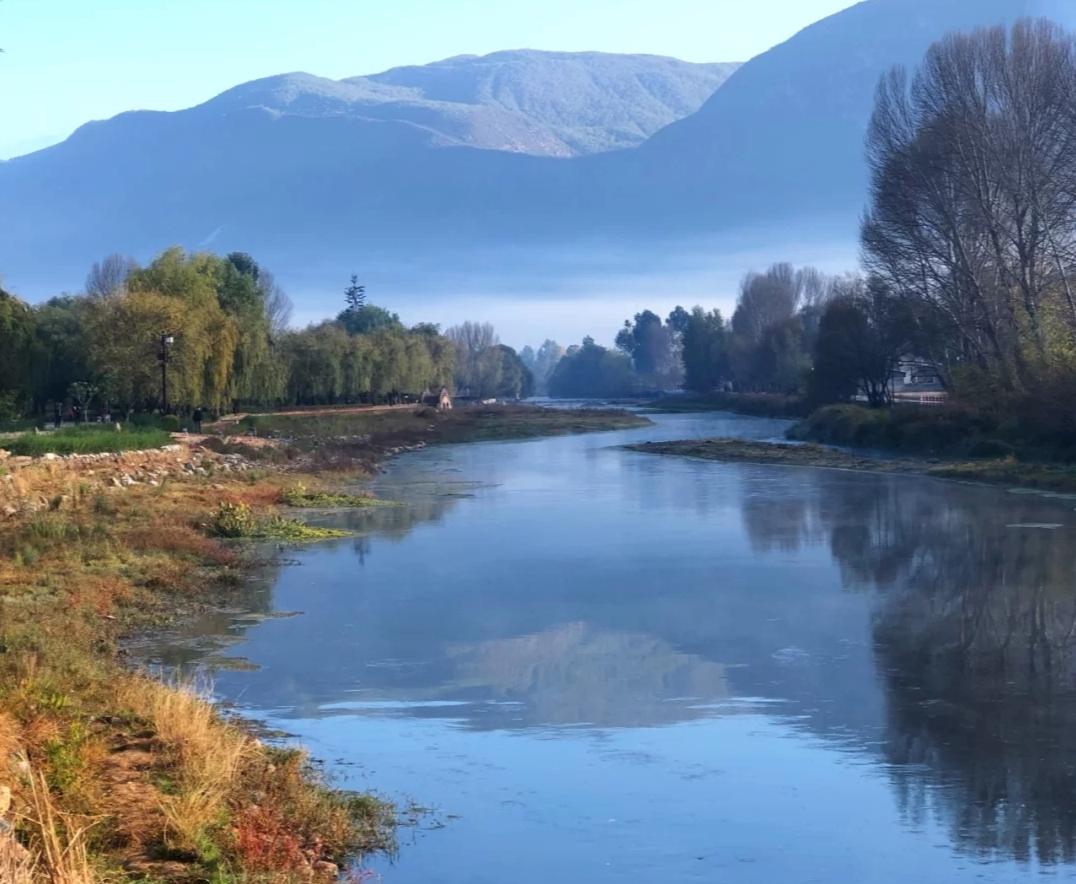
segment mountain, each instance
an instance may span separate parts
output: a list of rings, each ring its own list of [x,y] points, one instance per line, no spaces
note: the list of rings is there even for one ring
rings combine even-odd
[[[636,146],[665,125],[692,113],[736,70],[738,64],[693,64],[659,56],[525,51],[498,52],[484,57],[461,56],[423,66],[401,67],[378,74],[334,81],[298,72],[239,85],[192,111],[207,117],[257,110],[276,117],[341,118],[371,122],[394,122],[408,125],[425,134],[431,147],[459,146],[546,156],[567,157]]]
[[[722,205],[739,216],[803,215],[803,209],[858,213],[866,196],[867,176],[863,146],[877,84],[882,74],[897,64],[914,71],[931,44],[947,33],[1011,22],[1021,16],[1056,15],[1073,0],[868,0],[819,22],[742,66],[698,112],[663,129],[640,150],[639,167],[650,170],[675,203]]]
[[[1071,13],[1072,0],[868,0],[811,26],[722,79],[730,66],[696,66],[648,56],[514,52],[462,58],[337,82],[296,74],[245,84],[191,110],[174,113],[135,112],[83,127],[62,144],[0,165],[0,267],[12,287],[32,296],[78,286],[87,265],[109,252],[122,251],[143,258],[170,244],[250,251],[274,270],[309,313],[354,269],[376,290],[444,301],[453,294],[487,292],[503,298],[545,291],[569,300],[583,292],[657,291],[688,299],[717,285],[709,276],[690,291],[684,275],[720,267],[727,277],[775,259],[817,261],[830,245],[845,267],[854,260],[856,226],[867,195],[863,140],[879,75],[895,64],[916,65],[932,42],[950,31],[1009,22],[1022,15]]]

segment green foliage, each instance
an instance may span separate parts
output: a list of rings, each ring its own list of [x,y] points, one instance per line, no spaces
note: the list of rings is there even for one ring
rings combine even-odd
[[[571,347],[558,364],[549,382],[550,395],[561,398],[594,398],[627,396],[636,391],[638,381],[628,358],[598,345],[588,336],[580,346]]]
[[[88,425],[44,433],[27,433],[8,441],[3,442],[3,446],[14,455],[35,457],[50,453],[61,455],[113,452],[159,448],[169,444],[172,440],[168,433],[158,429],[137,429],[118,431],[110,427]]]
[[[228,539],[271,539],[295,541],[312,541],[350,536],[348,531],[307,525],[297,520],[274,516],[264,519],[257,518],[245,503],[221,503],[208,525],[209,532],[215,536]]]
[[[31,370],[35,348],[35,318],[33,312],[25,303],[0,289],[0,396],[4,396],[9,411],[14,411],[16,406],[26,405],[30,388]]]
[[[645,385],[665,388],[678,386],[683,371],[677,352],[677,331],[670,325],[664,325],[658,315],[649,310],[645,310],[635,315],[634,320],[626,320],[616,339],[617,347],[631,358],[634,369]],[[676,314],[681,323],[684,318]]]
[[[287,395],[290,401],[301,404],[329,404],[344,401],[372,401],[395,398],[404,394],[416,396],[427,389],[437,389],[451,383],[454,355],[453,347],[446,339],[425,329],[409,332],[398,326],[351,336],[341,323],[325,322],[285,336],[281,344],[283,360],[288,367]]]
[[[249,506],[242,503],[225,503],[220,504],[210,524],[211,532],[218,537],[235,539],[255,536],[257,529],[257,520]]]
[[[846,404],[824,407],[812,413],[808,419],[790,430],[789,437],[834,445],[890,450],[936,456],[989,458],[1010,455],[1018,451],[1019,443],[1014,440],[1007,442],[999,437],[1003,431],[994,420],[980,412],[956,406],[937,407],[898,406],[888,409],[867,408],[859,405]],[[1033,448],[1025,438],[1024,449],[1030,454]]]
[[[337,322],[351,335],[361,335],[370,334],[381,331],[401,331],[403,326],[399,319],[398,315],[375,305],[362,303],[353,308],[350,307],[338,315]]]
[[[729,358],[729,331],[719,310],[705,311],[697,305],[685,319],[674,312],[677,317],[676,324],[682,331],[682,357],[684,369],[684,388],[695,392],[706,393],[718,389],[731,378]]]
[[[365,286],[359,284],[358,276],[352,273],[349,284],[345,291],[345,301],[347,305],[347,311],[352,312],[358,311],[364,307],[366,302]]]
[[[369,508],[389,506],[398,506],[395,502],[381,500],[368,495],[357,495],[319,491],[311,491],[301,484],[293,487],[282,490],[280,499],[282,504],[296,508]]]

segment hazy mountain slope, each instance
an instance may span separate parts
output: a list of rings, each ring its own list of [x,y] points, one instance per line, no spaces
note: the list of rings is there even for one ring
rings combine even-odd
[[[694,64],[657,56],[512,51],[482,57],[462,56],[423,66],[399,68],[370,76],[334,81],[302,73],[288,74],[243,84],[190,111],[210,116],[257,109],[274,115],[313,118],[337,117],[408,124],[426,133],[432,146],[465,146],[549,156],[572,156],[638,145],[660,128],[697,110],[739,65],[733,64]]]
[[[373,84],[413,90],[427,101],[496,110],[542,127],[565,148],[557,153],[585,154],[637,145],[664,126],[696,111],[739,66],[734,63],[696,65],[661,56],[516,51],[495,53],[484,57],[462,56],[419,67],[406,67],[347,82],[359,85]],[[471,146],[496,147],[494,143],[471,141]]]
[[[799,214],[810,208],[855,209],[865,199],[866,179],[863,144],[879,77],[893,65],[917,66],[932,43],[948,32],[998,24],[1060,8],[1060,0],[869,0],[815,24],[741,67],[697,113],[665,128],[644,145],[636,159],[668,189],[674,200],[703,200],[735,212]]]
[[[384,276],[416,292],[439,291],[453,272],[470,289],[495,286],[507,296],[524,288],[556,288],[564,279],[602,279],[631,265],[662,273],[662,286],[673,289],[669,255],[698,267],[730,263],[693,240],[722,230],[744,231],[735,261],[760,263],[785,257],[790,239],[773,231],[778,224],[816,236],[825,216],[850,254],[866,194],[862,142],[878,77],[894,63],[916,64],[931,42],[952,30],[993,24],[1040,12],[1062,0],[870,0],[813,26],[738,69],[697,113],[667,127],[637,149],[594,153],[653,125],[652,101],[667,88],[666,108],[682,107],[675,63],[653,58],[505,53],[482,59],[457,59],[339,83],[291,74],[238,87],[199,107],[179,113],[133,113],[83,127],[64,144],[0,165],[0,270],[12,286],[34,297],[77,285],[90,262],[116,249],[142,258],[167,245],[249,250],[304,292],[334,288],[351,269],[380,266]],[[644,77],[643,63],[655,65],[657,81]],[[609,96],[623,86],[623,104]],[[604,69],[621,65],[619,80]]]

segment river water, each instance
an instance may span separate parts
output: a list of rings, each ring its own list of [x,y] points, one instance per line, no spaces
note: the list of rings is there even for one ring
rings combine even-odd
[[[406,502],[402,507],[323,518],[356,528],[356,538],[289,552],[270,582],[251,585],[234,613],[207,618],[153,648],[162,662],[242,660],[215,673],[217,694],[301,741],[327,763],[338,783],[425,808],[401,834],[399,856],[370,863],[387,884],[622,884],[859,882],[1004,882],[1076,878],[1076,502],[913,477],[680,460],[620,450],[625,442],[711,436],[780,437],[783,422],[717,414],[656,417],[656,426],[628,432],[434,448],[399,458],[375,484],[380,496]]]

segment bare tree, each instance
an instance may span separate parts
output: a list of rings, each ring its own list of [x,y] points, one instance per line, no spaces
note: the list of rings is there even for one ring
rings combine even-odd
[[[444,335],[453,343],[456,351],[455,372],[457,390],[469,391],[474,395],[484,395],[496,387],[500,370],[500,358],[495,356],[495,348],[501,343],[492,324],[467,321],[447,330]]]
[[[260,267],[258,275],[258,287],[262,297],[271,332],[275,336],[279,336],[289,328],[293,310],[293,304],[289,296],[277,282],[270,271]]]
[[[994,375],[1005,390],[1030,389],[1037,371],[1058,353],[1076,346],[1076,303],[1071,276],[1076,262],[1076,41],[1051,22],[1023,20],[1010,29],[998,28],[948,37],[933,46],[913,80],[899,68],[883,78],[867,141],[872,176],[871,205],[861,232],[867,267],[914,307],[921,323],[936,330],[934,358],[951,366],[966,365]]]
[[[127,281],[133,271],[137,269],[138,265],[132,258],[116,254],[111,254],[102,260],[93,264],[87,276],[85,283],[86,293],[92,297],[103,298],[126,290]]]

